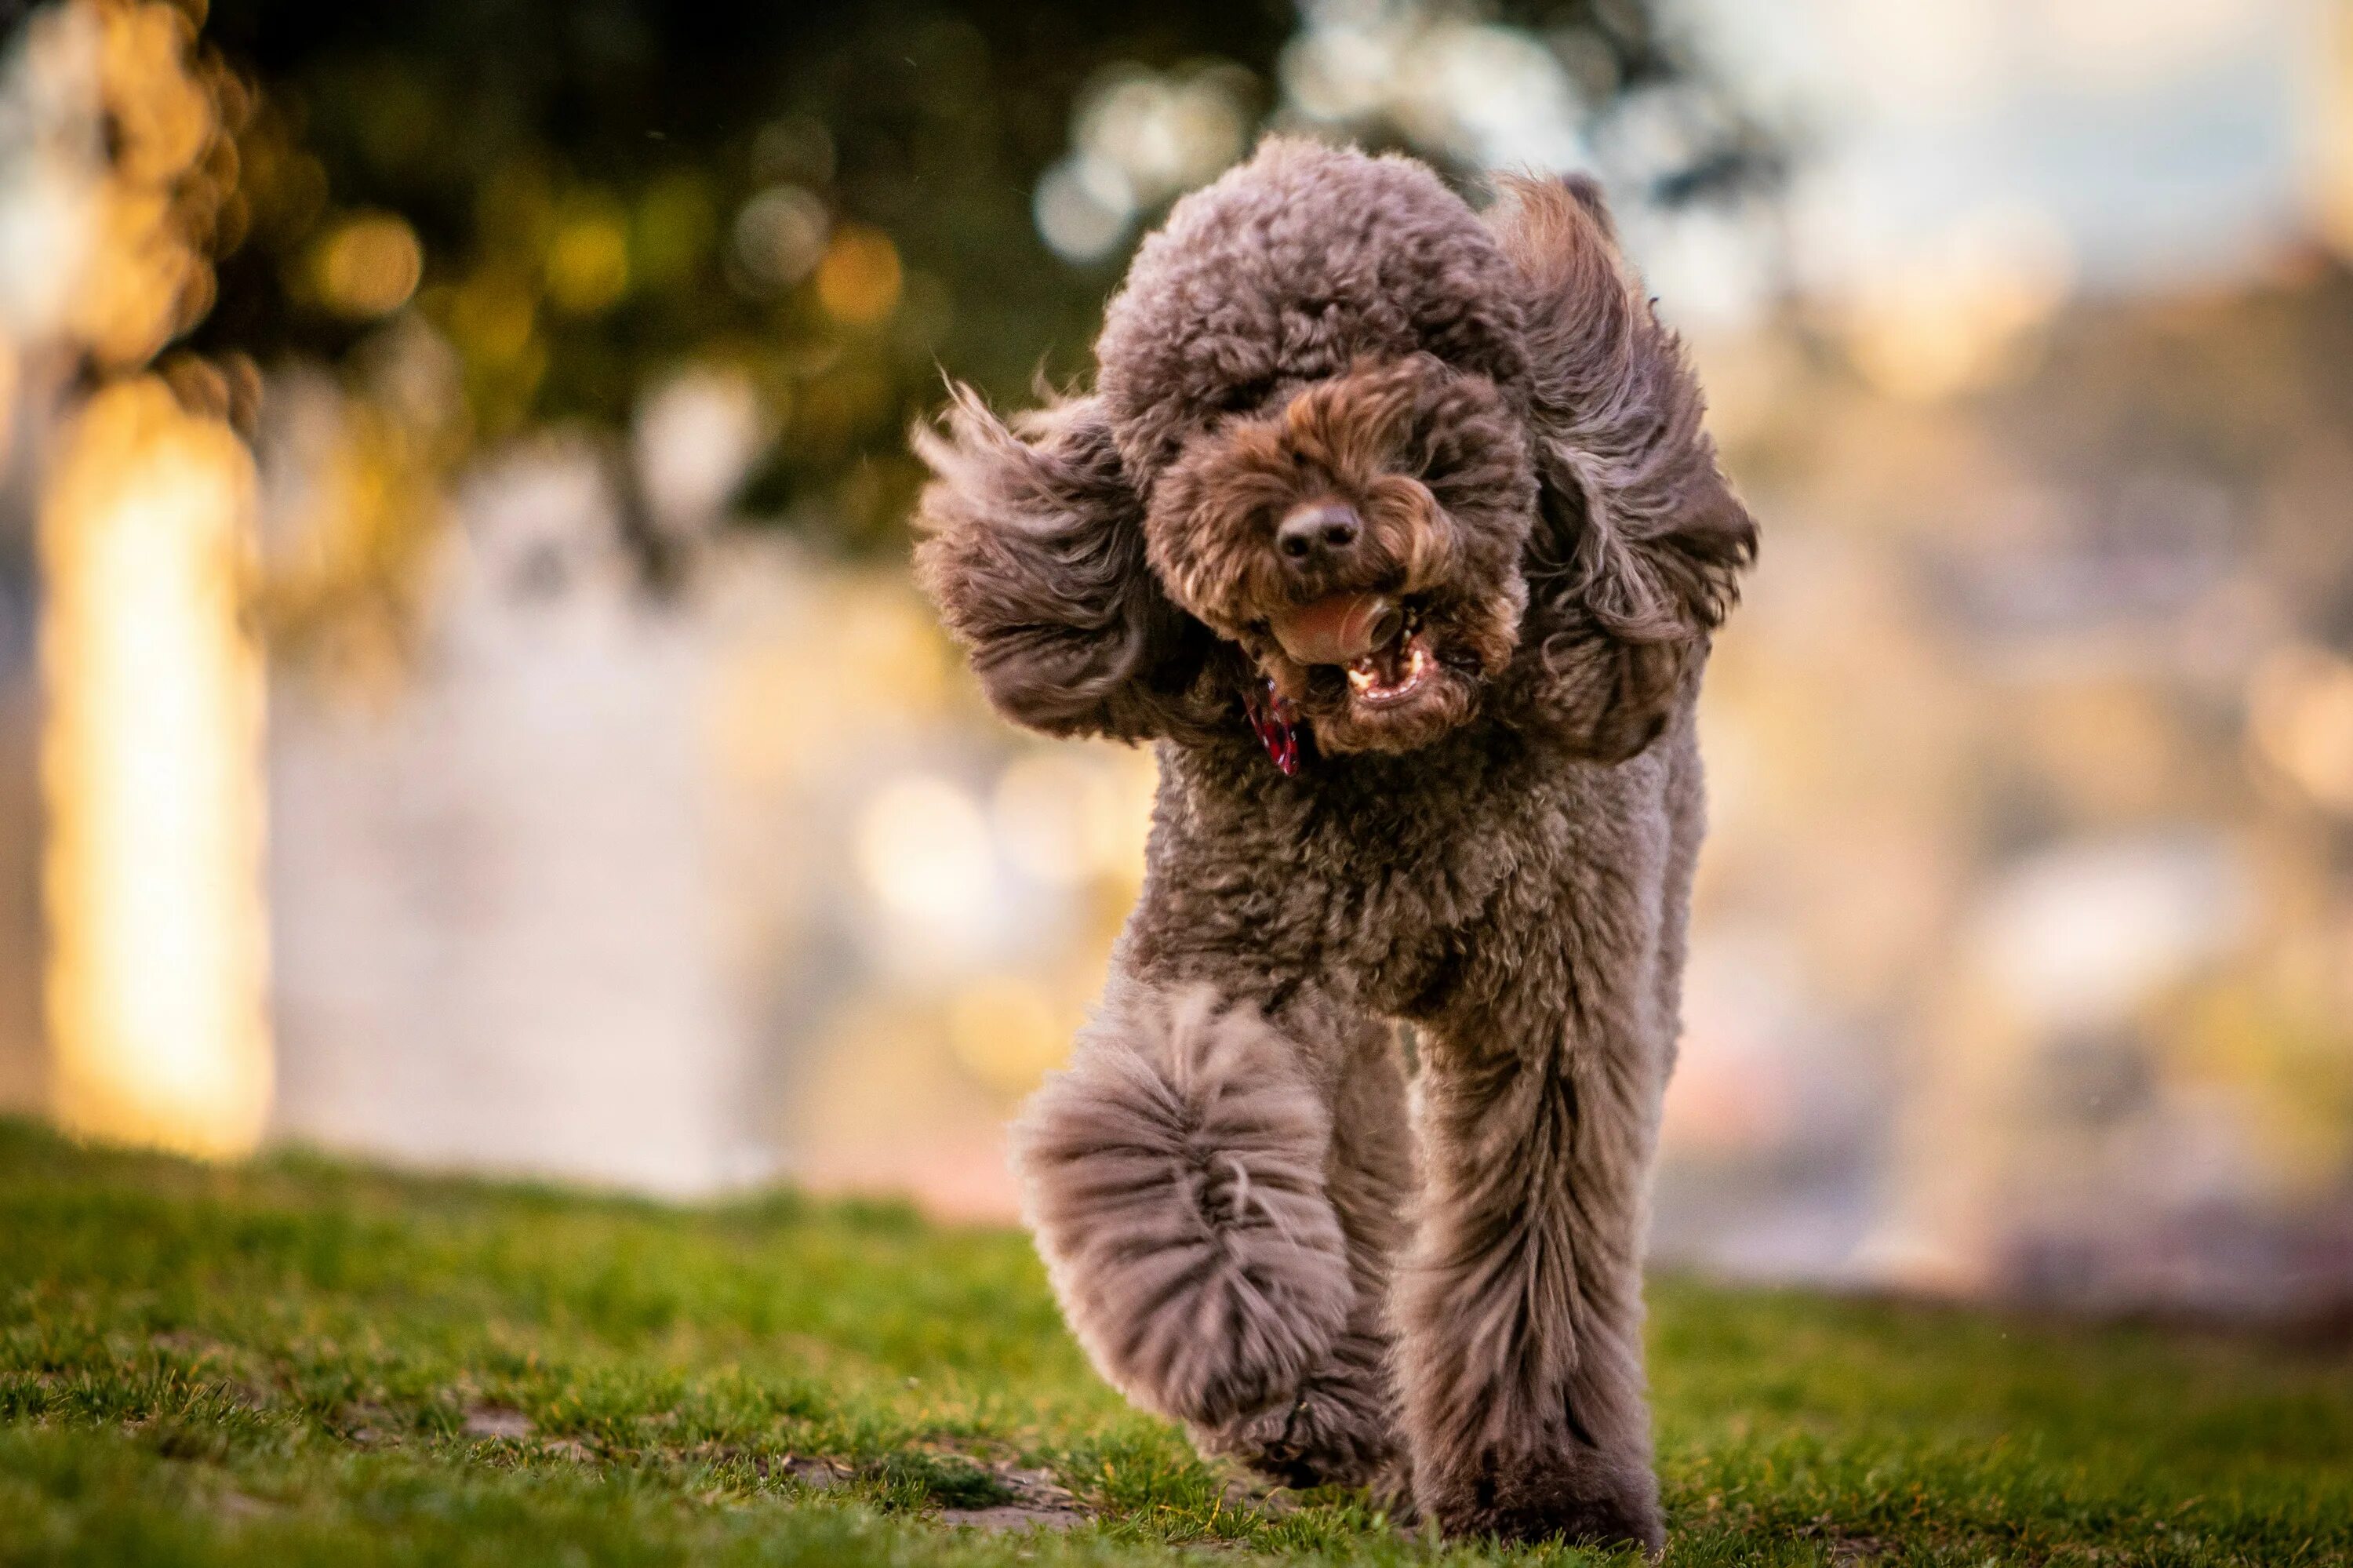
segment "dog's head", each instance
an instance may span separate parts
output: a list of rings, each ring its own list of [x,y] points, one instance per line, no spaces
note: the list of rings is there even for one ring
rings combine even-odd
[[[1407,749],[1434,739],[1477,712],[1483,685],[1504,673],[1516,648],[1528,593],[1520,571],[1538,493],[1524,423],[1493,382],[1420,353],[1397,359],[1367,359],[1278,398],[1265,411],[1230,417],[1190,436],[1155,485],[1144,517],[1149,562],[1175,603],[1240,648],[1310,725],[1324,750]]]
[[[920,567],[1003,708],[1039,728],[1185,735],[1235,711],[1250,685],[1267,683],[1328,752],[1413,749],[1491,710],[1567,731],[1590,755],[1614,758],[1645,746],[1725,608],[1754,531],[1717,473],[1689,371],[1625,270],[1590,187],[1526,182],[1484,222],[1421,164],[1279,140],[1213,185],[1187,198],[1140,250],[1097,344],[1098,387],[1020,439],[965,401],[955,440],[923,440],[940,481],[926,494]],[[992,676],[992,627],[1025,670],[1055,669],[1066,689],[1095,694],[1076,709]]]

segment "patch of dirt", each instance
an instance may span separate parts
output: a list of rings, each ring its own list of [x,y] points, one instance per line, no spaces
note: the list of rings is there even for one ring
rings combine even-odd
[[[465,1417],[462,1429],[467,1436],[479,1438],[522,1440],[529,1437],[533,1430],[531,1419],[522,1412],[505,1406],[481,1405],[469,1411]]]
[[[333,1423],[348,1441],[363,1446],[398,1443],[400,1439],[391,1413],[381,1406],[370,1404],[344,1405],[337,1414]]]
[[[859,1468],[838,1459],[788,1454],[780,1459],[753,1461],[760,1475],[786,1477],[811,1492],[833,1492],[857,1480],[913,1477],[934,1489],[923,1515],[944,1525],[994,1533],[1035,1530],[1063,1531],[1088,1520],[1092,1513],[1048,1470],[1023,1468],[1008,1460],[983,1462],[955,1457],[953,1472],[931,1473],[942,1467],[939,1456],[919,1451],[897,1455],[879,1465]],[[968,1499],[967,1506],[956,1506],[956,1499]]]
[[[953,1527],[975,1529],[991,1534],[1038,1529],[1059,1531],[1069,1530],[1083,1520],[1083,1514],[1060,1510],[1034,1509],[1018,1505],[1003,1505],[986,1509],[943,1510],[939,1516],[941,1522]]]
[[[1850,1532],[1839,1527],[1828,1513],[1818,1517],[1798,1530],[1799,1536],[1822,1542],[1828,1547],[1831,1562],[1838,1568],[1857,1568],[1880,1562],[1890,1556],[1894,1549],[1886,1540],[1873,1535]]]
[[[188,1329],[176,1329],[158,1332],[151,1336],[151,1344],[200,1362],[212,1361],[234,1361],[240,1358],[240,1351],[228,1343]]]
[[[1258,1513],[1269,1520],[1280,1520],[1298,1511],[1302,1505],[1291,1489],[1237,1473],[1229,1477],[1222,1489],[1223,1507],[1227,1511]]]
[[[787,1456],[775,1467],[803,1486],[817,1491],[828,1491],[846,1484],[852,1474],[847,1467],[823,1458]]]
[[[991,1477],[1013,1499],[977,1509],[942,1509],[937,1517],[943,1524],[996,1533],[1033,1530],[1065,1531],[1085,1521],[1090,1516],[1073,1494],[1058,1483],[1048,1470],[1018,1468],[1007,1463],[985,1467]]]

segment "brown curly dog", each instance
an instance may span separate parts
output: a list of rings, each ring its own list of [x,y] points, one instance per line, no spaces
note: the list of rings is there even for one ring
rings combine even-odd
[[[1687,904],[1704,807],[1692,710],[1709,641],[1754,551],[1755,525],[1721,476],[1680,344],[1653,317],[1588,182],[1514,181],[1483,220],[1421,164],[1278,139],[1176,209],[1141,249],[1099,337],[1096,388],[1006,425],[958,389],[944,429],[915,436],[936,477],[923,497],[917,569],[998,710],[1042,732],[1156,740],[1161,773],[1146,878],[1096,1016],[1017,1129],[1032,1224],[1066,1315],[1098,1367],[1135,1402],[1185,1422],[1200,1445],[1289,1483],[1370,1483],[1451,1533],[1662,1543],[1641,1359],[1641,1277],[1648,1168],[1676,1037]]]

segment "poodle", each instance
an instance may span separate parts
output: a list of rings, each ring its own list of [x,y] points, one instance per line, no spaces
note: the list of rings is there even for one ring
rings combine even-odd
[[[1704,810],[1693,710],[1706,652],[1755,548],[1755,525],[1721,475],[1689,366],[1625,263],[1590,181],[1512,179],[1482,217],[1420,163],[1281,138],[1173,208],[1106,309],[1092,390],[1004,423],[965,388],[913,440],[934,475],[920,502],[916,570],[997,711],[1039,732],[1156,742],[1160,774],[1145,878],[1096,1013],[1015,1128],[1029,1217],[1059,1300],[1093,1364],[1135,1403],[1184,1423],[1198,1445],[1286,1484],[1366,1484],[1450,1534],[1663,1544],[1640,1343],[1648,1172],[1676,1038],[1688,900]]]

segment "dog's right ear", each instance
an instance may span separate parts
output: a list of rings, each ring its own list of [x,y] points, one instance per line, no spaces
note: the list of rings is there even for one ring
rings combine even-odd
[[[963,645],[992,705],[1015,723],[1057,736],[1091,735],[1134,740],[1180,733],[1194,720],[1213,637],[1170,602],[1146,563],[1142,501],[1129,481],[1097,397],[1069,398],[1006,424],[967,387],[951,383],[951,401],[939,426],[918,425],[910,442],[934,474],[920,498],[915,522],[924,535],[913,554],[917,580]]]

